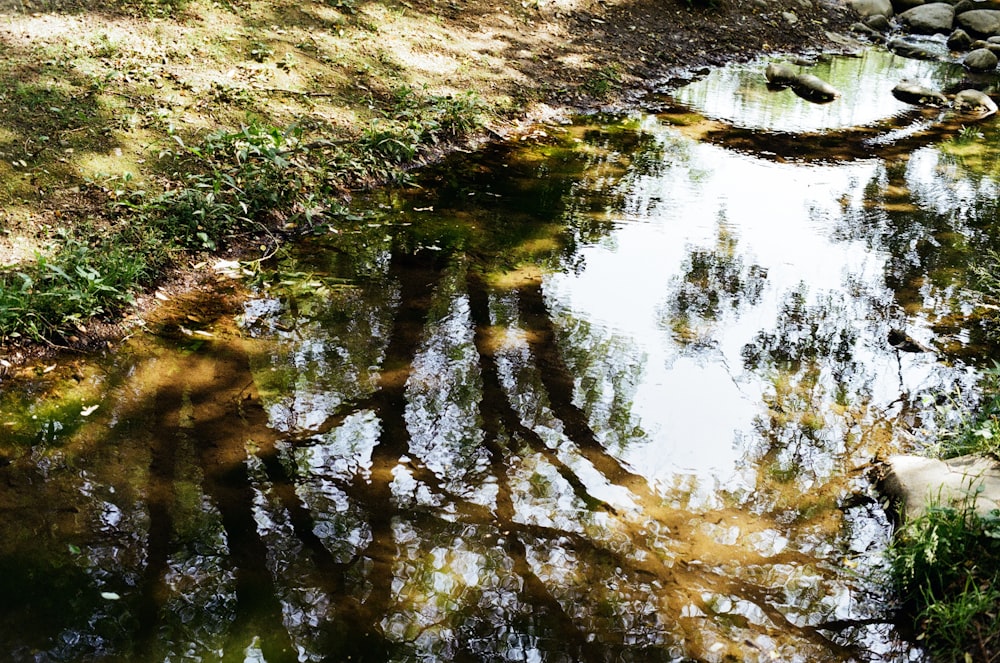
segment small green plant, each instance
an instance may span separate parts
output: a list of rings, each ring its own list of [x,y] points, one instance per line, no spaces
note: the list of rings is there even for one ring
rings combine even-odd
[[[960,145],[969,144],[977,141],[983,139],[984,135],[976,126],[967,126],[963,125],[960,129],[957,135],[952,138],[952,142]]]
[[[584,90],[593,96],[599,98],[605,98],[614,91],[620,88],[622,81],[622,74],[619,66],[615,64],[609,64],[599,69],[583,83]]]
[[[273,51],[267,44],[260,42],[252,42],[247,53],[251,59],[259,63],[263,63],[270,57],[273,55]]]
[[[58,244],[51,252],[38,254],[34,263],[23,265],[19,269],[0,272],[0,339],[27,337],[38,341],[61,331],[84,324],[86,319],[106,313],[132,301],[133,293],[147,276],[147,264],[141,255],[135,255],[131,249],[117,240],[106,243],[84,241],[62,232],[57,235]]]
[[[421,141],[422,129],[416,121],[412,120],[408,122],[388,121],[377,121],[363,131],[358,145],[363,149],[397,164],[401,164],[411,161],[415,157]]]
[[[973,510],[971,503],[959,508],[935,506],[922,515],[912,519],[899,530],[889,552],[892,575],[903,599],[904,610],[913,616],[928,649],[943,661],[993,661],[1000,653],[1000,593],[996,586],[1000,578],[1000,512],[994,511],[990,517],[982,517]]]

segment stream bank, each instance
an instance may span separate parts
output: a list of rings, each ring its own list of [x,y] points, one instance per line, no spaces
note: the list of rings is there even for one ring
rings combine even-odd
[[[111,3],[42,0],[9,5],[1,39],[7,47],[7,69],[0,82],[10,93],[0,97],[0,128],[9,133],[0,170],[8,189],[0,194],[4,232],[0,239],[0,261],[14,277],[3,287],[18,288],[17,272],[64,249],[68,239],[90,248],[148,220],[123,217],[122,200],[190,187],[190,177],[214,165],[183,163],[184,145],[200,149],[213,131],[238,131],[249,119],[280,132],[292,125],[308,127],[319,140],[354,141],[373,125],[394,129],[396,116],[475,92],[483,122],[470,134],[435,136],[413,148],[412,162],[419,165],[482,140],[517,136],[535,121],[561,122],[568,112],[604,107],[675,74],[700,66],[748,58],[760,52],[817,49],[831,45],[829,34],[846,30],[853,16],[841,3],[782,0],[765,4],[736,0],[701,5],[683,2],[486,2],[471,0],[444,4],[431,1],[306,3],[242,2],[224,6],[198,1],[122,0]],[[40,336],[0,329],[6,349],[4,371],[64,348],[83,353],[108,346],[159,300],[151,292],[170,297],[211,276],[202,267],[220,258],[258,259],[273,248],[272,240],[302,209],[279,209],[250,221],[268,226],[268,233],[246,229],[206,240],[215,250],[199,257],[196,239],[173,256],[170,268],[121,286],[121,297],[78,313],[57,332],[43,329]],[[133,290],[139,301],[127,303]]]

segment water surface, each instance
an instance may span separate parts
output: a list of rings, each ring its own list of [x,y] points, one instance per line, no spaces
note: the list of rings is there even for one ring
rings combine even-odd
[[[980,136],[898,131],[936,118],[888,106],[870,114],[852,90],[823,110],[851,120],[786,120],[781,139],[766,142],[787,101],[751,81],[761,70],[744,67],[744,78],[709,78],[654,104],[664,112],[588,118],[453,160],[422,175],[419,187],[379,192],[354,201],[359,217],[282,252],[260,275],[165,305],[142,332],[99,361],[71,361],[40,368],[3,385],[0,484],[0,648],[16,661],[344,661],[912,661],[923,654],[894,624],[894,598],[885,585],[883,553],[892,527],[869,474],[878,458],[931,441],[938,397],[973,385],[982,340],[965,286],[975,257],[995,247],[997,130],[991,122],[976,126]],[[847,82],[851,65],[886,84],[898,73],[882,54],[828,63]],[[901,352],[888,343],[890,330],[903,331],[934,351]],[[724,111],[726,93],[749,101]],[[866,125],[864,140],[839,142]],[[951,76],[946,66],[925,76]]]

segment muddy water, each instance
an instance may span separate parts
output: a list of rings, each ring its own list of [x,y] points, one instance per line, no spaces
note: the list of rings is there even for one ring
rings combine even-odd
[[[965,285],[975,258],[996,247],[996,129],[989,121],[969,130],[935,112],[915,112],[885,97],[899,73],[949,85],[962,71],[879,55],[821,63],[846,94],[823,108],[763,86],[762,65],[723,70],[649,103],[654,112],[586,119],[455,160],[424,176],[420,188],[383,192],[355,202],[360,216],[284,252],[252,280],[219,276],[219,287],[169,304],[137,335],[101,359],[44,365],[3,383],[0,454],[0,657],[17,661],[870,661],[920,661],[921,651],[895,626],[882,555],[892,527],[868,475],[875,458],[929,441],[937,396],[974,385],[981,340]],[[888,344],[894,329],[933,349],[906,353]]]

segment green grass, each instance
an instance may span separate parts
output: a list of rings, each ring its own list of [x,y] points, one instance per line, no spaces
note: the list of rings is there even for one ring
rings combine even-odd
[[[88,318],[112,314],[131,303],[134,293],[171,269],[180,257],[195,252],[213,252],[232,243],[283,228],[326,229],[348,213],[339,200],[347,190],[369,182],[403,181],[406,167],[425,150],[443,140],[457,139],[481,126],[485,112],[474,93],[454,96],[423,96],[408,88],[399,88],[385,106],[382,116],[365,128],[357,140],[330,140],[320,131],[307,132],[299,124],[281,128],[251,120],[238,130],[214,132],[193,146],[173,135],[174,145],[160,151],[160,160],[170,165],[173,173],[157,191],[135,188],[133,181],[119,181],[106,213],[119,230],[110,241],[95,231],[57,232],[49,249],[38,254],[34,262],[0,270],[0,341],[21,338],[40,340],[63,339],[85,325]]]
[[[1000,513],[996,511],[988,518],[979,517],[971,508],[933,507],[919,517],[909,520],[898,532],[890,550],[891,570],[907,613],[913,616],[919,630],[918,637],[938,661],[992,661],[1000,657]]]
[[[89,318],[113,311],[132,302],[133,293],[147,275],[148,265],[142,255],[136,255],[130,246],[117,240],[101,243],[95,238],[86,241],[59,233],[57,246],[50,252],[37,255],[35,262],[19,269],[0,273],[0,340],[23,337],[35,339],[47,338],[59,332],[81,328]]]

